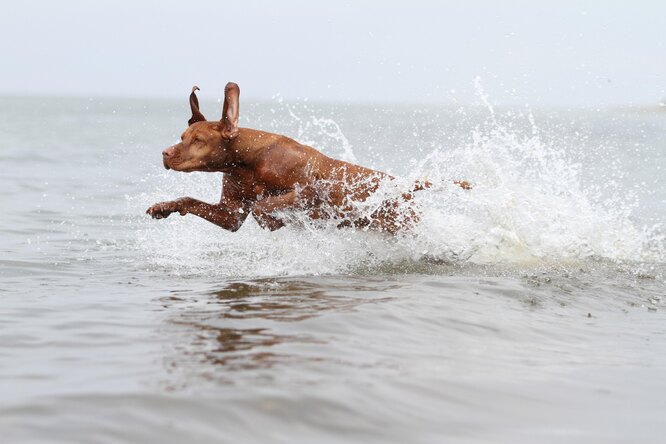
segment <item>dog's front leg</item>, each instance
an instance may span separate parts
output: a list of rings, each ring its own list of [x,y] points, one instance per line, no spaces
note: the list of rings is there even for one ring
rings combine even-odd
[[[188,213],[188,207],[196,200],[189,197],[184,197],[171,201],[167,201],[154,204],[146,210],[146,214],[150,215],[153,219],[160,219],[168,217],[171,214],[177,212],[183,216]]]
[[[248,214],[249,207],[240,202],[230,201],[223,201],[218,204],[211,204],[194,199],[190,197],[184,197],[171,201],[158,203],[150,207],[145,213],[156,219],[160,219],[168,217],[172,213],[177,212],[182,216],[189,214],[193,214],[202,218],[229,231],[237,231],[242,225]]]

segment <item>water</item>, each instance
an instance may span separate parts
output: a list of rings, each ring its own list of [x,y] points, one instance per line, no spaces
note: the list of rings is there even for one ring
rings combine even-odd
[[[287,134],[337,157],[400,175],[399,185],[425,176],[442,185],[419,194],[416,200],[424,215],[419,226],[397,237],[305,225],[265,233],[251,220],[233,234],[190,216],[155,221],[142,214],[151,203],[187,195],[212,202],[220,198],[220,175],[165,171],[159,153],[179,136],[189,116],[186,101],[30,98],[0,98],[2,236],[0,240],[0,435],[7,442],[662,442],[666,405],[666,244],[663,224],[666,214],[666,113],[631,109],[580,110],[500,109],[481,92],[479,107],[336,105],[285,102],[241,103],[241,125]],[[202,111],[210,118],[219,114],[220,104],[202,94]],[[448,185],[451,178],[469,179],[476,186],[469,192]],[[381,196],[401,191],[387,185]]]

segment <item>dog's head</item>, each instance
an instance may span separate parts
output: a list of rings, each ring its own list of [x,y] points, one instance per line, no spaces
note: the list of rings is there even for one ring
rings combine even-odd
[[[200,111],[198,100],[195,93],[198,87],[193,87],[190,97],[190,104],[192,115],[188,122],[189,126],[181,137],[181,141],[163,151],[163,161],[165,168],[183,172],[200,171],[211,171],[218,170],[224,163],[227,157],[227,147],[239,134],[238,122],[240,89],[237,84],[229,82],[225,88],[225,97],[221,121],[207,121]]]

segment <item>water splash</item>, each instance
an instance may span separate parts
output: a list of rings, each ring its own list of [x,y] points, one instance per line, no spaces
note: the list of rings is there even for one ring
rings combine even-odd
[[[645,237],[645,232],[632,222],[630,216],[636,204],[629,192],[611,202],[596,202],[581,188],[581,166],[568,160],[561,149],[546,143],[534,135],[522,136],[497,124],[487,131],[477,130],[472,135],[472,143],[451,151],[434,150],[422,163],[421,168],[431,171],[431,179],[443,181],[446,177],[464,175],[474,182],[475,188],[469,193],[442,193],[440,197],[428,192],[422,198],[424,207],[428,208],[417,238],[429,250],[439,254],[451,250],[473,262],[480,263],[578,260],[594,256],[615,260],[660,260],[663,251],[655,254],[645,246],[654,238]]]
[[[172,216],[163,222],[139,218],[130,221],[136,232],[136,248],[149,266],[182,275],[237,276],[311,275],[387,269],[398,264],[427,262],[527,266],[548,263],[560,264],[601,259],[615,262],[660,263],[666,260],[666,243],[661,226],[639,226],[631,219],[637,200],[636,192],[605,181],[603,188],[583,186],[582,165],[569,155],[564,142],[544,137],[531,115],[501,115],[495,112],[477,80],[481,98],[488,108],[491,118],[469,130],[467,139],[452,146],[448,142],[426,141],[429,151],[425,157],[413,162],[414,166],[406,177],[384,183],[372,198],[355,206],[357,214],[367,214],[383,200],[410,189],[415,180],[427,177],[436,184],[433,188],[416,193],[413,203],[422,214],[419,224],[396,236],[356,229],[336,229],[337,221],[311,221],[302,213],[288,214],[294,224],[275,232],[264,231],[250,218],[237,233],[229,233],[195,217]],[[131,213],[137,214],[154,202],[184,195],[192,195],[210,201],[219,200],[220,176],[203,173],[176,176],[162,173],[146,180],[160,183],[153,192],[127,198]],[[298,123],[300,140],[307,143],[324,138],[330,143],[328,152],[344,153],[345,160],[355,160],[352,147],[335,120],[300,114],[290,107],[289,112]],[[475,189],[466,191],[452,184],[454,178],[471,180]],[[515,119],[526,119],[529,123],[527,130],[516,130]]]
[[[494,108],[490,101],[489,97],[484,90],[482,84],[480,76],[476,76],[474,80],[474,84],[475,92],[483,104],[488,110],[493,124],[497,126],[497,122]]]

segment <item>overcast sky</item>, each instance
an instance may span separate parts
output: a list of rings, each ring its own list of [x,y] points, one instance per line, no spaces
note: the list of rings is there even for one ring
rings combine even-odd
[[[227,80],[239,82],[245,99],[269,99],[277,94],[287,99],[350,101],[477,103],[473,79],[480,77],[482,86],[495,104],[599,106],[655,104],[666,97],[666,1],[526,1],[287,1],[179,1],[76,0],[50,1],[19,0],[3,2],[0,12],[0,94],[148,97],[185,97],[193,83],[202,87],[202,97],[220,97]]]

